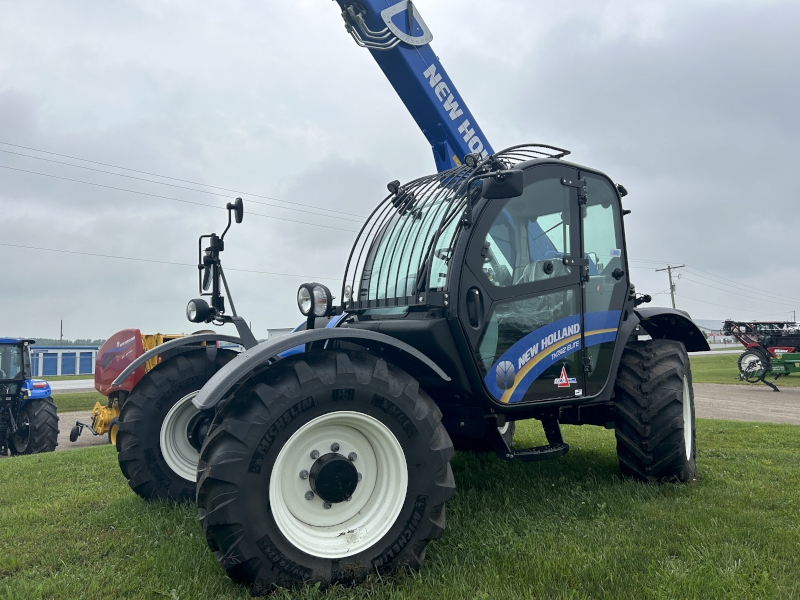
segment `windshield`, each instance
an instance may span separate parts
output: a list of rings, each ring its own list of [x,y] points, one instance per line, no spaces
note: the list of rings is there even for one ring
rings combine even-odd
[[[464,169],[419,179],[406,185],[401,191],[385,200],[364,227],[352,251],[345,280],[347,287],[352,290],[353,300],[365,308],[408,305],[410,300],[413,305],[417,292],[442,289],[447,284],[449,259],[458,230],[459,216],[463,208],[463,199],[456,194],[470,170]]]
[[[3,344],[0,347],[0,380],[18,379],[22,379],[24,374],[22,367],[23,353],[22,349],[19,345]]]

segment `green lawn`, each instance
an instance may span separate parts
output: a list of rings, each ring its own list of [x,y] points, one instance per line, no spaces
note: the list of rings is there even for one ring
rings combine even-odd
[[[459,491],[447,508],[448,526],[444,538],[430,545],[422,573],[372,580],[358,589],[333,588],[327,595],[312,590],[276,593],[277,598],[387,599],[624,598],[800,598],[800,427],[705,420],[698,422],[698,463],[701,476],[691,485],[648,485],[620,478],[615,456],[613,431],[590,427],[564,427],[564,435],[573,448],[562,460],[539,463],[505,463],[490,455],[458,454],[452,463]],[[113,447],[97,447],[0,461],[0,598],[246,598],[246,591],[228,580],[207,548],[192,505],[148,504],[132,494],[118,469]],[[542,442],[536,423],[521,423],[516,441],[520,446]]]
[[[760,382],[755,384],[739,381],[738,360],[739,354],[728,354],[724,355],[695,355],[690,357],[693,379],[693,383],[714,383],[764,386]],[[800,377],[794,376],[780,377],[776,384],[780,387],[800,387]],[[771,381],[772,377],[766,378]]]
[[[51,376],[33,377],[36,379],[43,379],[47,381],[79,380],[87,380],[92,381],[94,380],[94,376],[90,374],[83,374],[81,375],[73,375]]]
[[[93,391],[91,392],[64,393],[62,394],[54,393],[52,397],[59,413],[75,411],[91,410],[98,401],[105,405],[107,402],[107,398],[98,392]]]

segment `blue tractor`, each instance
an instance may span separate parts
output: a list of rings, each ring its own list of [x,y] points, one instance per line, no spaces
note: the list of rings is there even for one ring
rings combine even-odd
[[[11,455],[33,454],[54,451],[58,443],[58,419],[56,407],[51,397],[51,387],[46,381],[32,379],[30,347],[36,341],[28,339],[0,338],[0,455],[5,456],[10,451]]]

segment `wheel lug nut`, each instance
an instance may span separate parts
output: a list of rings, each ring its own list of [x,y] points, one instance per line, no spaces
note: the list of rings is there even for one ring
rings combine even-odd
[[[355,452],[351,452],[350,454],[349,452],[348,459],[351,461],[356,461],[357,459],[357,455]]]
[[[324,502],[323,507],[325,510],[330,509],[332,505],[331,504],[330,502]]]
[[[299,475],[301,479],[308,479],[309,476],[309,472],[306,470],[302,470]]]
[[[330,446],[332,452],[336,452],[338,451],[340,447],[339,444],[334,442],[334,443],[331,444],[331,448]]]
[[[315,450],[312,450],[310,454],[311,458],[317,460],[315,459],[319,458],[319,451]]]
[[[305,494],[304,496],[306,500],[313,500],[314,496],[314,492],[310,491],[305,492]]]
[[[357,480],[360,481],[362,480],[362,474],[359,472],[357,476]]]

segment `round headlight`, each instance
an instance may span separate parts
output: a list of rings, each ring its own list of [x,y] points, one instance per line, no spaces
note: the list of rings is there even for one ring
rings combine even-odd
[[[187,304],[186,311],[187,319],[191,322],[197,323],[204,322],[211,313],[211,309],[206,301],[199,299],[193,299]]]
[[[310,290],[306,286],[301,286],[298,291],[297,299],[298,305],[300,311],[304,316],[308,316],[311,310],[312,305],[311,294]]]
[[[324,317],[328,315],[329,310],[331,303],[330,291],[325,287],[321,285],[317,285],[313,288],[314,308],[314,315],[318,317]]]

